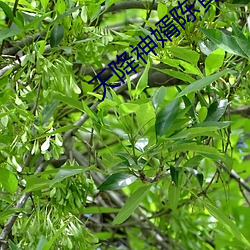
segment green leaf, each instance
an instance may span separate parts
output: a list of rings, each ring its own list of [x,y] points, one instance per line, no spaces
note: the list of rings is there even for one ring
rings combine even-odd
[[[213,42],[220,48],[232,54],[239,55],[239,56],[246,57],[246,55],[237,42],[236,38],[235,37],[226,35],[226,34],[219,30],[215,29],[208,29],[200,28],[201,31]]]
[[[65,223],[64,226],[63,226],[58,230],[54,233],[53,237],[46,243],[42,250],[47,250],[51,249],[51,248],[53,244],[53,243],[65,229],[68,225],[70,223],[68,222],[69,223],[63,222]]]
[[[36,249],[37,250],[43,250],[43,248],[46,244],[48,242],[45,236],[43,235],[41,235],[37,246]]]
[[[20,248],[16,245],[10,240],[8,241],[10,249],[11,250],[21,250],[21,248]]]
[[[71,125],[66,125],[68,126],[64,126],[57,129],[53,130],[53,132],[45,133],[41,135],[37,135],[39,136],[33,138],[32,141],[46,137],[50,136],[51,135],[60,134],[64,132],[67,132],[69,130],[79,128],[79,126]]]
[[[179,172],[182,170],[179,168],[175,168],[177,167],[170,166],[170,172],[171,178],[175,185],[178,186],[179,174]]]
[[[211,41],[207,39],[203,41],[200,40],[199,43],[198,41],[200,49],[203,54],[208,55],[213,51],[217,49],[219,47]]]
[[[49,104],[45,104],[44,107],[42,114],[42,124],[46,124],[50,119],[53,115],[56,109],[58,108],[59,102],[55,100],[52,100]]]
[[[51,186],[55,184],[56,183],[60,182],[66,178],[71,177],[69,176],[73,176],[86,171],[86,169],[82,167],[76,166],[77,167],[69,166],[67,167],[61,168],[58,172],[54,178],[51,183]]]
[[[146,67],[138,82],[135,90],[134,97],[137,98],[142,91],[147,87],[148,83],[148,72],[150,68],[150,64],[151,66],[150,60],[148,60]]]
[[[214,217],[220,222],[221,222],[226,229],[234,236],[239,240],[246,246],[249,248],[250,248],[250,243],[240,231],[233,221],[228,218],[223,212],[211,204],[200,199],[203,203],[210,214]]]
[[[135,176],[124,172],[121,172],[113,174],[106,179],[98,188],[100,190],[115,190],[120,189],[131,184],[132,183],[137,179]]]
[[[235,37],[235,38],[237,42],[240,47],[249,58],[250,56],[250,43],[244,36],[244,39],[243,39],[239,37]]]
[[[22,29],[23,27],[24,29],[24,20],[23,15],[19,12],[17,12],[16,15],[18,17],[14,17],[14,21],[16,25]]]
[[[248,43],[248,41],[245,36],[242,32],[236,25],[232,23],[232,35],[236,37],[240,38],[247,41]]]
[[[179,58],[191,63],[192,65],[196,66],[199,60],[200,54],[197,52],[189,49],[178,47],[171,47],[173,48],[168,48],[169,51],[173,53],[173,55]]]
[[[185,162],[184,167],[187,168],[185,167],[189,168],[193,168],[194,166],[198,166],[200,163],[204,158],[202,155],[196,155],[194,156]]]
[[[49,0],[42,0],[40,1],[43,8],[46,9],[49,2]]]
[[[220,69],[223,64],[224,61],[225,51],[221,49],[218,49],[209,54],[205,61],[205,72],[207,76],[210,75]]]
[[[159,2],[157,6],[157,10],[158,18],[159,20],[163,18],[167,13],[168,12],[166,4],[165,4],[161,2]]]
[[[191,118],[195,120],[196,120],[196,118],[193,105],[192,104],[189,99],[185,96],[182,96],[183,102],[184,100],[185,108],[189,109],[188,110],[188,113]],[[176,86],[176,89],[177,87],[179,93],[181,92],[181,88],[180,90],[179,86]]]
[[[187,74],[188,73],[185,73],[171,69],[160,69],[156,68],[156,70],[166,74],[168,74],[168,75],[181,80],[184,81],[186,81],[190,83],[194,81],[195,81],[195,79]]]
[[[16,191],[18,187],[18,181],[16,177],[12,172],[7,169],[3,168],[0,168],[0,182],[4,188],[5,189],[12,194],[14,194]]]
[[[56,47],[61,41],[63,37],[64,33],[64,29],[62,25],[60,24],[59,24],[55,26],[54,27],[51,32],[50,41],[50,43],[51,47]]]
[[[166,93],[166,87],[162,86],[159,88],[158,88],[154,95],[153,95],[151,99],[153,106],[156,112],[158,108],[163,101]]]
[[[200,90],[210,84],[217,80],[222,76],[230,72],[230,70],[226,70],[219,72],[201,79],[194,82],[189,85],[182,91],[177,95],[177,98],[187,94],[193,92]]]
[[[29,18],[30,16],[32,21],[25,26],[24,29],[26,31],[30,30],[31,29],[37,29],[37,28],[45,18],[50,16],[51,14],[51,12],[46,12],[45,14],[41,16],[39,15],[40,16],[35,16],[35,18],[32,16],[28,15],[29,16]],[[27,14],[26,12],[25,16],[27,16]]]
[[[197,75],[201,77],[203,76],[203,75],[198,67],[191,64],[187,62],[181,60],[177,60],[179,61],[179,66],[182,66],[184,69],[185,73],[188,73]]]
[[[200,122],[203,122],[205,119],[207,115],[208,109],[204,106],[202,106],[198,112],[198,117]]]
[[[51,184],[51,180],[46,179],[41,177],[38,178],[37,176],[26,177],[26,187],[24,191],[25,192],[37,191],[42,190],[49,188]]]
[[[176,134],[171,136],[170,139],[188,139],[193,138],[195,137],[204,135],[205,136],[207,132],[214,131],[220,128],[216,127],[192,127],[187,129],[186,129]]]
[[[14,17],[13,13],[11,9],[7,4],[2,1],[0,1],[0,8],[2,8],[6,16],[12,21],[14,21]]]
[[[112,223],[113,224],[120,224],[123,222],[131,215],[141,202],[148,192],[151,186],[149,185],[145,185],[139,188],[131,195],[130,196],[127,201],[121,209],[117,215]]]
[[[92,207],[84,207],[80,208],[80,212],[83,214],[97,214],[110,213],[114,213],[119,212],[120,209],[111,207],[94,206],[90,206]]]
[[[74,99],[67,96],[65,96],[59,93],[55,92],[53,96],[56,99],[62,102],[67,104],[72,107],[77,109],[83,112],[85,112],[85,108],[84,110],[82,103],[79,101]]]
[[[186,167],[185,169],[193,175],[195,176],[199,183],[201,187],[202,187],[204,179],[204,177],[202,173],[193,168]]]
[[[172,147],[170,152],[172,152],[172,153],[186,150],[196,152],[215,161],[222,160],[230,169],[232,165],[232,162],[229,161],[232,159],[225,154],[219,152],[216,148],[205,145],[197,145],[197,144],[193,142],[191,143],[184,143],[183,146],[178,144]]]
[[[168,202],[169,206],[173,211],[177,209],[178,202],[180,197],[180,189],[174,184],[176,183],[171,182],[168,190]]]
[[[89,108],[86,102],[83,101],[81,102],[83,109],[82,111],[86,113],[90,118],[94,120],[96,118],[96,114],[94,113],[92,109]],[[72,105],[77,105],[79,110],[80,107],[80,104],[75,102],[72,102]],[[106,99],[105,98],[105,102],[111,101]]]
[[[73,9],[69,9],[57,17],[55,21],[52,23],[57,23],[61,20],[68,16],[69,15],[70,15],[75,12],[82,8],[84,6],[81,4],[77,6],[72,8]]]
[[[125,115],[133,113],[140,109],[140,105],[139,104],[131,103],[121,103],[123,104],[119,105],[119,109],[121,114],[125,114]]]
[[[228,127],[228,126],[233,123],[230,121],[216,122],[218,121],[203,121],[205,122],[198,123],[192,126],[195,127],[217,127],[217,129],[220,129]]]
[[[213,121],[219,121],[220,119],[224,114],[226,110],[228,104],[228,100],[226,99],[221,99],[223,100],[216,101],[210,105],[208,109],[208,113],[206,118],[204,122]]]
[[[0,42],[7,38],[14,36],[16,36],[23,32],[24,30],[19,28],[19,27],[15,25],[10,28],[0,30]]]
[[[9,208],[7,207],[5,211],[0,212],[0,222],[3,223],[4,223],[6,219],[8,219],[9,216],[15,213],[22,212],[24,211],[23,207],[21,210],[20,208],[18,209]]]
[[[178,113],[179,107],[179,103],[178,99],[175,99],[164,108],[160,111],[156,117],[155,126],[156,136],[161,136],[165,134],[169,129],[174,122]]]

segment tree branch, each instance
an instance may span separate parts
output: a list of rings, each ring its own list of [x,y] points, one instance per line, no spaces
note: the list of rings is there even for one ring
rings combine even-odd
[[[14,69],[14,70],[19,68],[21,65],[20,66],[20,61],[23,62],[27,56],[28,55],[25,55],[21,57],[20,56],[19,60],[15,60],[13,63],[8,65],[1,69],[0,70],[0,77],[2,76],[8,71],[12,69]],[[50,45],[46,45],[45,47],[45,51],[44,51],[45,53],[49,52],[51,48]]]
[[[17,214],[13,214],[13,215],[9,217],[9,218],[5,224],[0,235],[0,243],[8,236],[11,231],[12,228],[18,216]],[[27,192],[26,194],[25,192],[17,202],[14,208],[15,209],[19,209],[23,207],[27,201],[29,197],[31,194],[31,192]],[[43,162],[43,163],[39,165],[34,174],[37,174],[44,171],[44,170],[48,164],[48,162]]]
[[[230,176],[230,177],[238,182],[240,186],[242,186],[246,191],[250,192],[250,187],[237,173],[233,170],[229,170],[226,166],[226,165],[222,163],[223,164],[219,164],[219,167],[226,171]]]
[[[45,36],[45,32],[41,32],[37,33],[32,36],[28,36],[24,39],[13,44],[13,47],[7,48],[3,50],[3,55],[15,55],[18,51],[22,49],[26,46],[30,45],[34,42],[38,40],[39,40]]]

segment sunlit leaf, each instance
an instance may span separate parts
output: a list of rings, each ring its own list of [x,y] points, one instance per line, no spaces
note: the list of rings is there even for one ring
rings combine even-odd
[[[167,8],[166,4],[162,3],[164,2],[159,2],[157,8],[158,19],[160,20],[161,19],[167,14]]]
[[[14,194],[16,191],[18,187],[18,181],[16,177],[12,172],[7,169],[3,168],[0,168],[0,182],[5,189],[12,194]]]
[[[178,133],[170,137],[170,138],[175,139],[180,139],[185,138],[185,139],[197,137],[195,136],[207,135],[205,134],[211,131],[214,131],[220,128],[216,127],[193,127],[191,128],[186,129],[182,131],[181,131]]]
[[[2,1],[0,1],[0,9],[1,7],[7,17],[12,21],[14,20],[14,16],[12,11],[10,7],[5,3]]]
[[[42,0],[40,1],[43,8],[46,9],[49,2],[49,0]]]
[[[217,129],[220,129],[228,127],[231,124],[233,123],[230,121],[225,121],[221,122],[220,120],[220,122],[216,121],[203,121],[205,122],[198,123],[193,126],[194,127],[217,127]]]
[[[180,47],[172,47],[167,49],[174,54],[173,55],[179,58],[191,63],[193,65],[197,65],[200,55],[198,52],[188,49]]]
[[[76,175],[85,171],[86,169],[83,167],[76,167],[70,166],[66,168],[66,167],[60,169],[52,181],[51,185],[56,184],[54,183],[60,182],[64,179],[69,177],[72,176]]]
[[[220,69],[223,64],[225,53],[225,51],[221,49],[218,49],[209,54],[205,61],[205,69],[206,75],[210,75]]]
[[[51,180],[46,179],[41,177],[31,176],[26,178],[26,187],[24,191],[27,192],[34,191],[38,191],[43,190],[49,188],[51,184]]]
[[[227,35],[221,31],[216,29],[208,29],[200,28],[201,31],[213,42],[220,48],[230,53],[238,55],[244,57],[246,57],[246,55],[239,45],[235,37]]]
[[[186,73],[181,72],[173,69],[158,69],[157,67],[157,71],[159,71],[175,78],[179,79],[183,81],[188,82],[190,83],[195,81],[195,79]]]
[[[204,107],[201,107],[198,113],[198,117],[200,122],[203,122],[205,119],[207,115],[207,111],[208,111],[206,107],[202,106]]]
[[[117,173],[113,174],[106,179],[98,188],[100,190],[115,190],[120,189],[131,184],[132,183],[137,179],[134,175],[122,172]]]
[[[119,108],[121,112],[121,113],[128,114],[132,113],[136,111],[140,108],[140,105],[132,103],[124,103],[120,105]]]
[[[217,80],[222,76],[230,72],[229,70],[225,70],[220,72],[219,72],[201,79],[194,82],[189,85],[181,92],[176,96],[179,97],[180,97],[189,93],[194,92],[200,90],[210,84]]]

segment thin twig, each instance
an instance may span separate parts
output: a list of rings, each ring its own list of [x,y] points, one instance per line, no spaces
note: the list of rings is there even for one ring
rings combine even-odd
[[[250,186],[237,174],[234,170],[230,170],[226,167],[224,163],[220,163],[222,164],[218,164],[220,168],[221,168],[227,172],[230,176],[232,179],[236,180],[239,184],[240,185],[247,191],[250,192]]]
[[[241,185],[239,185],[239,187],[243,197],[244,197],[245,200],[249,207],[250,205],[250,201],[243,189]]]
[[[36,115],[36,113],[38,105],[40,95],[41,85],[41,79],[39,83],[38,82],[38,87],[37,92],[36,99],[33,109],[33,114]]]
[[[214,173],[214,174],[210,181],[204,190],[197,195],[198,197],[202,195],[205,195],[207,198],[207,192],[209,188],[213,182],[217,174],[219,173],[218,170]]]
[[[15,0],[15,1],[12,13],[13,13],[13,16],[15,16],[19,0]],[[2,42],[2,44],[0,48],[0,55],[2,55],[2,53],[6,43],[6,42],[5,38]],[[12,24],[12,20],[9,19],[8,22],[8,28],[10,28]]]
[[[153,0],[153,1],[148,12],[147,13],[146,19],[142,25],[143,29],[145,27],[146,23],[146,21],[148,21],[150,17],[152,10],[153,7],[155,3],[155,0]]]
[[[36,41],[44,37],[46,33],[44,32],[40,32],[30,36],[28,36],[24,39],[13,44],[13,47],[7,48],[3,50],[3,55],[15,55],[15,54],[26,46],[28,46],[35,42]]]
[[[0,235],[0,244],[2,240],[6,240],[5,239],[9,234],[10,233],[13,226],[15,222],[18,217],[18,216],[16,213],[9,217],[9,218],[5,224]],[[19,209],[23,207],[27,201],[29,197],[31,194],[31,192],[27,192],[26,194],[25,192],[17,202],[14,208],[15,209]],[[35,174],[37,174],[44,171],[44,170],[48,164],[47,162],[44,162],[36,169]]]

